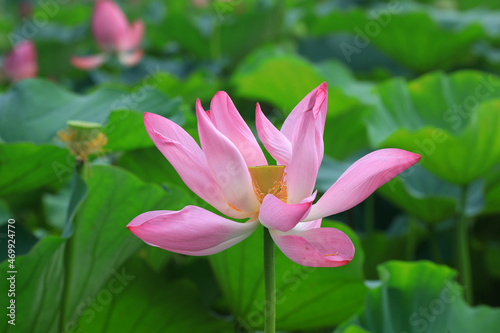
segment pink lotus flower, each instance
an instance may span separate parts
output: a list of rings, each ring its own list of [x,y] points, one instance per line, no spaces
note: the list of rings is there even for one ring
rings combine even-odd
[[[189,188],[223,214],[236,219],[249,218],[245,223],[236,222],[195,206],[188,206],[180,211],[151,211],[137,216],[127,226],[132,233],[149,244],[169,251],[190,255],[210,255],[224,250],[246,238],[261,224],[268,228],[276,244],[287,257],[301,265],[317,267],[334,267],[347,264],[354,256],[354,246],[346,234],[334,228],[320,228],[322,218],[351,208],[361,202],[379,187],[419,160],[419,155],[399,149],[383,149],[370,153],[354,163],[320,199],[313,205],[317,192],[313,193],[317,174],[323,155],[323,135],[327,106],[327,88],[324,82],[304,98],[292,111],[279,131],[266,118],[257,103],[256,122],[259,136],[265,147],[281,166],[269,166],[256,139],[225,92],[218,92],[211,101],[210,111],[205,112],[198,99],[196,107],[201,148],[189,134],[173,122],[155,114],[147,113],[143,116],[147,132],[158,148],[170,162]]]
[[[38,70],[37,59],[37,55],[34,43],[28,40],[24,40],[16,45],[10,53],[5,56],[3,66],[3,71],[6,77],[13,81],[18,81],[27,78],[36,77]]]
[[[80,57],[75,56],[70,60],[74,66],[85,70],[96,68],[106,61],[110,53],[117,52],[119,61],[126,66],[132,66],[138,63],[141,59],[143,55],[143,51],[138,48],[142,40],[144,32],[144,26],[142,21],[138,20],[131,25],[129,25],[126,17],[117,4],[110,0],[97,0],[95,4],[92,20],[92,28],[94,37],[99,47],[103,52],[99,54],[95,55]]]

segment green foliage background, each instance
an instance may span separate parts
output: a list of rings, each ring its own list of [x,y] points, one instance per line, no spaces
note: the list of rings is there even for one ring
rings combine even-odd
[[[323,193],[347,167],[364,154],[379,148],[395,147],[422,154],[421,162],[390,182],[357,207],[322,222],[345,231],[356,245],[356,256],[349,265],[339,268],[306,268],[293,263],[277,251],[278,329],[282,332],[493,332],[500,327],[500,221],[500,6],[497,1],[482,0],[372,1],[325,1],[232,0],[182,1],[152,0],[118,2],[130,20],[141,19],[145,22],[144,57],[136,67],[125,68],[113,61],[87,73],[70,66],[69,57],[97,52],[90,30],[91,2],[55,1],[2,1],[0,12],[0,53],[6,54],[17,41],[28,37],[37,45],[39,77],[12,84],[0,75],[0,194],[1,288],[0,309],[8,306],[7,220],[15,219],[16,263],[16,326],[8,325],[5,314],[0,325],[1,332],[198,332],[251,332],[263,329],[262,229],[240,244],[211,257],[188,257],[150,247],[132,235],[125,227],[136,215],[151,210],[178,210],[190,204],[212,209],[187,188],[149,138],[142,123],[142,114],[149,111],[170,118],[197,138],[194,104],[198,97],[206,107],[217,90],[227,91],[253,130],[256,101],[278,129],[297,102],[322,82],[327,82],[329,95],[325,137],[325,155],[315,187]],[[101,123],[108,140],[103,153],[91,156],[83,172],[57,134],[70,119]],[[474,304],[466,304],[457,275],[459,249],[455,233],[460,215],[467,220]]]

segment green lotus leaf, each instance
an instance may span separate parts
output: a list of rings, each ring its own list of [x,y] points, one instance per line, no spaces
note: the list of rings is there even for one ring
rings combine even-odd
[[[390,261],[379,266],[380,285],[373,288],[369,291],[363,311],[339,327],[334,333],[342,333],[349,332],[350,327],[355,326],[360,327],[372,333],[398,333],[405,332],[409,333],[436,332],[493,332],[497,330],[500,324],[500,309],[495,309],[485,306],[471,307],[462,299],[462,288],[454,280],[456,272],[448,267],[424,261],[418,262],[408,262]]]
[[[69,120],[94,122],[105,125],[112,110],[132,110],[140,112],[151,112],[171,117],[181,123],[184,119],[179,109],[180,105],[180,99],[170,99],[155,89],[147,86],[132,92],[125,89],[99,87],[89,94],[83,95],[76,94],[50,81],[39,79],[22,80],[0,96],[0,128],[1,138],[6,142],[30,141],[36,143],[54,142],[58,131],[65,129]],[[138,127],[137,117],[128,113],[114,114],[106,131],[124,134],[134,124]],[[134,141],[135,132],[122,140]],[[123,149],[124,146],[117,143],[109,142]],[[144,142],[144,136],[139,136],[140,144]]]
[[[160,274],[154,272],[142,262],[132,261],[125,265],[125,269],[130,279],[123,282],[118,278],[114,276],[110,278],[89,307],[80,318],[73,332],[89,333],[102,331],[115,332],[156,332],[160,333],[195,332],[203,326],[203,332],[213,333],[230,332],[231,325],[228,321],[218,320],[212,317],[203,305],[198,291],[193,283],[186,279],[174,281],[168,281]]]
[[[399,63],[419,73],[441,68],[448,68],[458,63],[462,59],[456,54],[463,54],[468,52],[474,43],[486,34],[478,23],[472,23],[461,29],[447,29],[431,18],[427,11],[421,10],[409,11],[404,9],[402,4],[396,2],[383,7],[371,10],[355,9],[347,11],[335,10],[326,15],[309,17],[309,25],[312,33],[316,35],[322,35],[341,32],[356,35],[353,44],[344,42],[339,45],[348,63],[367,46],[372,43]]]
[[[5,196],[11,194],[18,194],[44,186],[58,187],[63,185],[65,180],[69,178],[73,171],[75,160],[73,156],[65,149],[51,144],[44,144],[38,145],[28,142],[10,143],[0,143],[0,196]]]
[[[298,102],[312,90],[326,80],[313,65],[298,56],[284,53],[278,53],[270,54],[267,50],[254,53],[246,58],[233,75],[232,81],[236,87],[236,92],[239,96],[262,102],[268,102],[287,113],[289,113]]]
[[[122,266],[127,259],[141,248],[144,244],[127,230],[126,225],[136,216],[148,210],[163,209],[180,209],[188,202],[187,197],[180,191],[167,194],[158,185],[146,184],[133,175],[115,167],[103,166],[92,166],[92,175],[87,182],[88,190],[87,196],[81,206],[77,210],[72,237],[66,239],[52,236],[43,238],[27,255],[16,257],[16,264],[19,268],[19,273],[16,278],[16,326],[9,325],[6,320],[2,326],[5,332],[35,332],[68,331],[73,328],[101,290],[109,279],[114,278],[120,280],[122,284],[131,282],[130,275]],[[1,306],[6,308],[9,300],[6,296],[0,299]],[[4,272],[8,271],[9,262],[4,261],[0,266]]]
[[[204,59],[214,59],[222,55],[234,59],[240,58],[248,53],[254,48],[277,37],[280,31],[283,15],[282,7],[278,5],[260,5],[253,1],[240,2],[236,1],[229,2],[221,1],[211,2],[211,8],[199,13],[189,2],[168,2],[166,17],[157,24],[151,25],[151,38],[153,42],[163,46],[166,38],[173,40],[186,50],[196,57]]]
[[[408,83],[398,79],[390,80],[381,84],[373,92],[379,94],[380,100],[372,107],[367,124],[370,141],[377,147],[394,147],[409,150],[422,155],[421,164],[444,180],[457,184],[467,184],[486,174],[494,166],[500,162],[500,134],[498,130],[500,123],[500,101],[495,99],[500,97],[500,80],[495,75],[472,71],[461,71],[449,76],[439,72],[426,75]]]
[[[417,165],[408,171],[379,188],[378,192],[393,203],[402,208],[409,214],[423,221],[430,223],[434,223],[442,221],[455,215],[460,189],[458,187],[444,181],[433,175]]]

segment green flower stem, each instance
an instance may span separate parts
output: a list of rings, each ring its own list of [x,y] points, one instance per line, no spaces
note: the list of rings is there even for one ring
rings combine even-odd
[[[63,257],[64,270],[63,283],[61,290],[62,291],[60,312],[59,323],[59,332],[64,332],[67,330],[66,325],[66,318],[68,314],[66,310],[68,307],[68,302],[70,274],[70,269],[72,252],[72,237],[68,237],[65,243]],[[75,173],[81,176],[84,165],[83,161],[78,161],[77,159],[75,166]]]
[[[369,235],[373,234],[375,230],[374,213],[375,208],[374,195],[370,195],[365,201],[365,208],[364,221],[365,231],[367,235]]]
[[[217,23],[213,30],[213,33],[210,40],[210,49],[212,60],[217,60],[221,55],[221,29],[219,25],[219,23]]]
[[[443,259],[439,247],[438,239],[435,224],[429,222],[428,227],[429,237],[429,241],[431,249],[432,256],[434,261],[439,264],[443,263]]]
[[[408,232],[408,237],[406,245],[406,258],[409,262],[410,261],[414,260],[415,256],[415,252],[417,243],[417,230],[416,219],[414,216],[410,215],[408,218],[409,225]]]
[[[458,219],[458,224],[456,229],[457,233],[458,264],[460,275],[460,281],[464,287],[465,299],[469,304],[473,304],[472,278],[471,274],[470,255],[468,233],[469,221],[466,215],[467,185],[464,185],[461,190],[460,209]]]
[[[272,238],[268,229],[264,227],[264,262],[265,296],[265,333],[274,333],[276,324],[276,291],[275,268],[275,264],[274,243]]]

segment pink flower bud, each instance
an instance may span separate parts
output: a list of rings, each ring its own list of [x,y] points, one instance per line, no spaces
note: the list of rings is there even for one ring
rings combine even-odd
[[[126,17],[117,4],[110,0],[98,0],[95,5],[92,21],[92,28],[95,39],[100,48],[104,51],[130,51],[138,47],[143,37],[144,29],[143,22],[139,20],[130,25],[129,24]]]
[[[18,81],[27,78],[35,77],[38,71],[37,56],[35,46],[33,42],[28,40],[24,40],[16,45],[10,53],[5,56],[3,66],[3,71],[6,76],[13,81]]]
[[[81,57],[77,56],[72,57],[71,62],[76,67],[87,70],[95,68],[101,65],[108,57],[109,53],[117,53],[119,61],[126,66],[132,66],[136,64],[141,60],[143,53],[139,48],[141,42],[144,34],[144,23],[140,20],[135,21],[130,25],[125,15],[117,4],[111,0],[96,0],[91,24],[94,37],[96,42],[103,53],[95,55]]]

